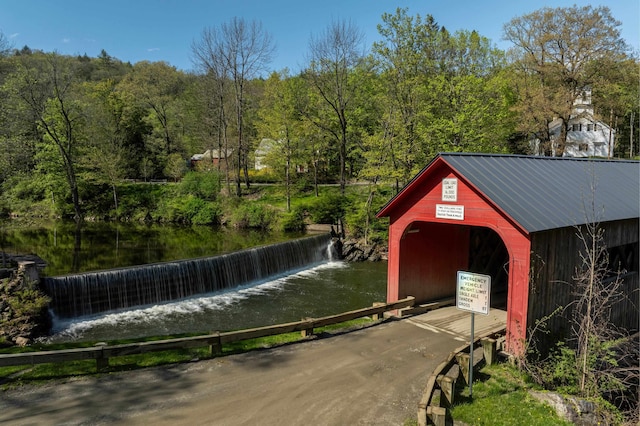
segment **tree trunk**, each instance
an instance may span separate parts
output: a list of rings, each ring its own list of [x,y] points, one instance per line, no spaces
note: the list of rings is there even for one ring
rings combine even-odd
[[[237,158],[238,164],[236,168],[236,193],[237,197],[241,197],[241,159],[242,157],[240,147],[238,149],[238,153]]]
[[[290,188],[291,184],[290,173],[291,157],[290,152],[290,142],[287,136],[287,142],[286,165],[285,175],[286,185],[286,194],[287,212],[291,212],[291,197]]]
[[[316,158],[314,161],[314,184],[315,196],[318,197],[319,197],[318,178],[318,161]]]
[[[116,212],[116,217],[118,214],[118,199],[117,194],[116,187],[115,183],[112,183],[112,187],[114,203]]]

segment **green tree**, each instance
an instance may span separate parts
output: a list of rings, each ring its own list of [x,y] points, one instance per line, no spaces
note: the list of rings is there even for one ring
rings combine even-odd
[[[428,86],[433,94],[439,94],[430,104],[431,111],[429,115],[431,119],[425,126],[424,140],[429,141],[429,157],[439,151],[460,152],[505,152],[507,148],[506,139],[511,134],[513,121],[503,94],[507,83],[498,76],[488,79],[472,75],[448,76],[441,74],[430,80]]]
[[[302,120],[296,102],[296,85],[300,84],[302,80],[289,77],[287,69],[281,73],[273,72],[267,81],[258,113],[260,118],[258,128],[262,136],[275,140],[271,155],[267,157],[268,163],[274,165],[276,171],[283,170],[287,204],[287,211],[291,211],[291,170],[301,158],[300,151],[300,139]]]
[[[168,155],[182,150],[181,141],[181,124],[178,99],[185,87],[184,75],[174,67],[164,62],[151,62],[143,61],[135,64],[131,72],[119,83],[118,88],[123,94],[123,98],[133,113],[134,108],[142,108],[145,112],[149,127],[153,130],[145,148],[145,154],[155,156],[155,160],[160,164],[164,164]]]
[[[637,58],[629,58],[625,60],[615,62],[603,61],[595,61],[594,66],[598,71],[598,76],[593,86],[593,102],[599,107],[596,115],[616,130],[614,152],[610,152],[611,157],[616,153],[621,157],[633,158],[634,154],[638,152],[639,134],[640,105],[638,101],[640,97],[640,86],[637,79],[640,74],[640,63]]]
[[[168,176],[174,179],[174,182],[177,182],[184,174],[186,170],[186,166],[185,161],[179,153],[173,153],[168,156],[167,162],[164,173]]]
[[[429,15],[424,18],[419,15],[409,16],[407,9],[398,8],[395,14],[384,14],[378,30],[383,39],[373,44],[373,54],[381,71],[375,104],[385,106],[379,113],[381,124],[366,140],[369,161],[374,161],[368,171],[386,180],[394,180],[396,192],[415,175],[434,154],[443,151],[503,152],[506,148],[506,140],[513,131],[514,124],[509,109],[507,82],[501,72],[504,65],[504,54],[491,46],[490,40],[474,31],[459,31],[452,35]]]
[[[540,139],[546,155],[563,155],[568,123],[572,113],[574,101],[588,88],[597,83],[598,67],[594,66],[596,61],[617,62],[624,59],[628,48],[620,35],[620,22],[613,18],[608,7],[578,6],[568,7],[544,8],[513,19],[504,25],[504,38],[514,44],[515,66],[519,99],[517,110],[520,114],[521,130],[533,134]],[[548,131],[548,124],[555,118],[561,119],[562,123],[559,139],[551,141]]]
[[[80,203],[77,170],[81,146],[84,142],[83,130],[85,117],[77,96],[77,82],[74,70],[74,62],[68,58],[52,53],[37,58],[38,63],[32,62],[27,66],[23,63],[19,64],[17,70],[7,83],[14,94],[26,107],[42,135],[41,143],[55,147],[59,155],[58,160],[70,191],[76,221],[80,221],[83,216]]]
[[[247,139],[247,125],[246,120],[251,103],[249,98],[248,84],[250,80],[259,76],[271,59],[274,49],[271,35],[263,29],[262,24],[257,21],[246,22],[243,18],[233,18],[230,22],[224,23],[218,28],[205,29],[202,34],[201,39],[192,46],[192,50],[200,67],[206,70],[217,83],[217,95],[221,97],[217,99],[217,105],[220,117],[220,138],[226,137],[226,118],[224,104],[225,85],[227,80],[231,84],[234,102],[236,142],[235,152],[236,164],[236,195],[241,197],[241,175],[243,171],[245,183],[249,187],[248,172],[248,156],[250,144]]]
[[[87,147],[82,159],[89,178],[106,183],[111,187],[116,215],[118,210],[118,203],[117,184],[126,176],[126,160],[128,152],[125,145],[127,133],[126,126],[125,104],[120,93],[116,91],[116,85],[114,81],[108,79],[97,83],[87,83],[83,84],[85,101],[85,112],[93,126],[87,126]]]
[[[319,37],[312,37],[309,44],[310,54],[309,65],[303,74],[309,83],[318,93],[324,108],[306,111],[304,115],[320,129],[330,135],[338,147],[340,192],[344,194],[347,177],[346,165],[349,146],[349,125],[350,111],[355,107],[352,102],[359,83],[349,76],[355,69],[363,63],[363,33],[351,21],[333,21]]]

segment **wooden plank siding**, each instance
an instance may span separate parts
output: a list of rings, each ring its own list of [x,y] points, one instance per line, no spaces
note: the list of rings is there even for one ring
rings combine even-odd
[[[533,233],[531,240],[531,262],[528,313],[527,323],[529,330],[534,327],[537,321],[549,315],[559,307],[566,308],[548,320],[547,329],[551,332],[545,340],[549,342],[570,335],[571,304],[576,300],[574,278],[576,272],[581,266],[580,252],[583,251],[583,243],[579,240],[576,227],[566,227],[548,231]],[[640,320],[638,301],[639,297],[638,270],[625,274],[621,290],[625,298],[613,307],[611,320],[617,326],[636,331]],[[600,225],[604,230],[605,246],[612,247],[638,243],[638,220],[627,220],[625,221],[608,222]]]
[[[585,200],[580,190],[598,176],[598,192],[593,194],[594,205],[607,207],[601,213],[607,247],[619,247],[610,253],[615,262],[632,271],[624,276],[624,289],[627,299],[613,308],[612,317],[617,324],[633,329],[638,328],[638,194],[638,173],[640,162],[566,159],[525,156],[461,153],[444,153],[438,155],[377,213],[377,217],[390,217],[387,301],[397,300],[404,295],[412,294],[419,304],[433,298],[451,296],[455,291],[455,273],[457,269],[492,270],[496,267],[472,262],[478,253],[496,253],[495,265],[503,264],[508,276],[506,348],[514,355],[522,354],[529,330],[559,307],[570,306],[575,297],[572,281],[580,261],[579,250],[581,246],[572,225],[590,222],[584,213]],[[550,319],[551,339],[568,333],[570,311]],[[472,243],[479,234],[483,244],[492,244],[493,232],[501,240],[508,255],[508,264],[495,243],[485,250],[473,251]],[[447,177],[447,188],[442,184]]]

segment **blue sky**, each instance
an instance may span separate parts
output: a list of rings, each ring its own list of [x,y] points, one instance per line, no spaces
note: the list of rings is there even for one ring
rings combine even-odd
[[[501,39],[503,25],[513,18],[546,6],[596,5],[607,4],[615,18],[622,22],[622,37],[638,51],[640,47],[640,8],[638,0],[609,0],[599,3],[577,0],[451,0],[447,1],[431,0],[388,1],[384,0],[323,0],[319,1],[263,0],[36,0],[0,0],[0,30],[17,49],[26,46],[48,52],[56,51],[62,54],[86,54],[95,58],[103,48],[111,56],[133,63],[144,60],[153,61],[165,61],[178,68],[187,71],[192,69],[191,54],[192,41],[199,39],[204,28],[218,26],[236,16],[249,21],[258,19],[275,40],[276,50],[270,69],[280,70],[286,67],[294,72],[300,69],[306,61],[310,36],[320,36],[333,20],[351,20],[363,31],[367,48],[378,39],[377,27],[384,12],[394,13],[397,7],[407,7],[410,14],[433,15],[436,21],[451,31],[462,29],[475,30],[492,40],[499,47],[505,49],[510,46]]]

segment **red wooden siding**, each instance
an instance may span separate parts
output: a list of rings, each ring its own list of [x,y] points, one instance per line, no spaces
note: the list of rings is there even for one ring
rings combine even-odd
[[[440,299],[455,296],[457,270],[467,270],[469,246],[469,226],[452,226],[447,224],[424,222],[414,222],[411,226],[412,232],[405,234],[400,243],[399,270],[399,282],[403,284],[398,290],[400,299],[411,295],[423,301]],[[414,234],[415,230],[420,231]]]
[[[415,295],[417,303],[455,294],[456,271],[465,268],[468,262],[469,226],[487,227],[496,232],[503,241],[509,253],[509,276],[507,310],[508,349],[513,352],[520,352],[526,334],[530,243],[528,234],[481,193],[453,170],[443,160],[438,159],[403,191],[405,195],[396,198],[378,214],[390,217],[389,243],[388,282],[387,301],[393,302],[407,295]],[[436,218],[436,204],[446,204],[464,207],[464,220]],[[457,202],[442,202],[442,179],[448,177],[458,178]]]

